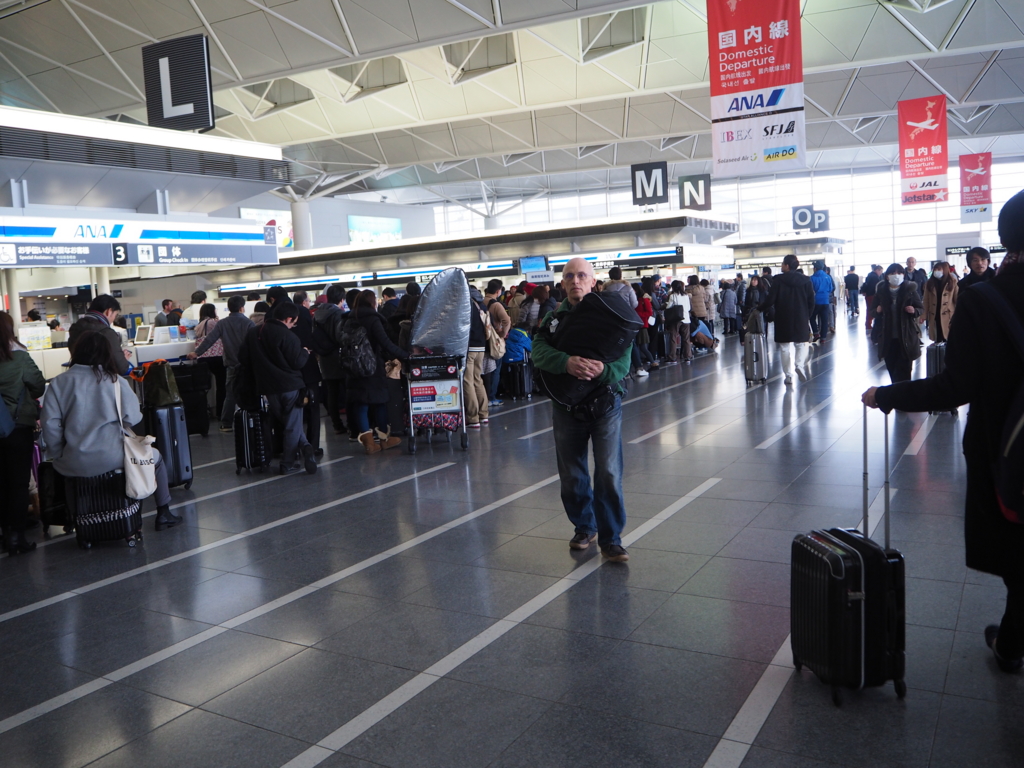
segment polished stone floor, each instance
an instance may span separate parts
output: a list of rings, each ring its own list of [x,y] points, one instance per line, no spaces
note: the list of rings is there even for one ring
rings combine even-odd
[[[507,403],[473,439],[468,454],[443,442],[366,458],[344,439],[325,434],[326,455],[316,476],[235,475],[230,434],[192,440],[197,476],[191,491],[172,491],[186,525],[156,534],[148,517],[145,546],[99,545],[84,553],[68,538],[54,539],[32,554],[0,561],[0,766],[280,768],[284,766],[481,768],[863,766],[1021,766],[1024,752],[1024,679],[998,673],[979,633],[1001,615],[1002,585],[963,566],[961,419],[902,413],[892,417],[892,536],[908,561],[907,698],[899,702],[891,686],[848,695],[839,710],[814,675],[792,671],[789,653],[789,546],[795,532],[859,522],[862,471],[860,391],[887,380],[858,325],[840,324],[839,337],[814,351],[811,382],[784,387],[775,350],[768,386],[746,390],[736,339],[726,338],[719,352],[634,382],[623,412],[630,563],[603,565],[596,551],[570,552],[571,529],[560,509],[547,403]],[[869,414],[872,498],[882,483],[882,415]]]

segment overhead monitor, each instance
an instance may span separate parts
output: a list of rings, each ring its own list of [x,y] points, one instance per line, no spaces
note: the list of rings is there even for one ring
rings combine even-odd
[[[348,215],[349,240],[352,245],[360,245],[391,242],[396,242],[402,239],[402,220],[398,218],[352,215]]]
[[[521,274],[528,274],[548,271],[548,262],[546,256],[530,256],[528,257],[523,257],[519,259],[519,270]]]

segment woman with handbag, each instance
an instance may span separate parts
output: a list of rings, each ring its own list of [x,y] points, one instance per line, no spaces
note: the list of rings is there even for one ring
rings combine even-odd
[[[52,380],[45,396],[41,415],[42,445],[46,460],[52,460],[56,470],[66,478],[95,477],[116,470],[125,470],[125,432],[143,419],[137,397],[126,379],[118,376],[109,343],[97,332],[87,332],[81,336],[74,349],[69,370]],[[155,529],[160,531],[182,522],[182,518],[171,513],[169,507],[171,499],[167,481],[167,474],[160,452],[152,448],[157,513]]]
[[[632,364],[638,377],[645,377],[649,375],[649,371],[659,368],[649,349],[650,335],[649,328],[655,324],[654,313],[650,297],[638,286],[633,286],[638,302],[636,311],[643,325],[632,347]]]
[[[223,361],[224,350],[222,341],[218,339],[211,347],[198,358],[207,364],[216,384],[216,408],[215,413],[218,417],[222,414],[226,392],[226,368]],[[199,311],[200,319],[195,329],[195,340],[197,348],[209,333],[213,331],[218,322],[215,305],[208,303],[202,305]]]
[[[12,317],[5,313],[0,313],[0,490],[0,524],[3,534],[3,549],[11,555],[32,551],[37,545],[27,541],[24,532],[28,521],[29,487],[32,466],[33,444],[33,433],[38,414],[37,398],[41,396],[45,385],[43,376],[23,345],[16,339]]]
[[[668,354],[669,362],[677,362],[681,344],[685,363],[691,363],[693,356],[689,330],[689,319],[691,311],[691,304],[690,297],[686,294],[684,285],[679,279],[672,282],[665,315],[666,325],[670,340]]]

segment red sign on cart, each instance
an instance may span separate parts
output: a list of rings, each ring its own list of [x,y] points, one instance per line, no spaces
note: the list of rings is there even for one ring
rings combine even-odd
[[[903,205],[943,202],[949,200],[948,173],[948,153],[946,97],[940,95],[898,102],[899,142],[901,165],[901,201]]]

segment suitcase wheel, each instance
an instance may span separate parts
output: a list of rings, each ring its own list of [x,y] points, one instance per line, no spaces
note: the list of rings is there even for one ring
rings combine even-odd
[[[906,682],[903,679],[894,681],[895,692],[896,692],[898,698],[901,699],[905,698],[907,690]]]
[[[832,699],[835,706],[840,707],[842,704],[842,696],[841,689],[837,686],[833,685],[832,688]]]
[[[799,673],[802,669],[802,663],[794,654],[793,659],[793,663],[796,670]]]
[[[468,450],[469,441],[468,439],[468,435],[466,432],[462,432],[461,437],[461,447],[464,451]]]
[[[130,548],[134,548],[136,545],[136,540],[133,536],[126,539],[127,543]]]
[[[78,538],[77,542],[79,547],[84,550],[89,550],[92,546],[91,542]]]
[[[185,490],[189,490],[191,488],[192,484],[192,480],[191,480],[184,482],[183,486]]]

